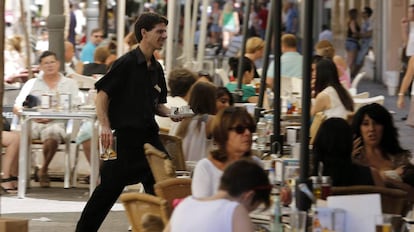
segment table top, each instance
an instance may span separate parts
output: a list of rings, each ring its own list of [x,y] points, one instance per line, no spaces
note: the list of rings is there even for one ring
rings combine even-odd
[[[67,110],[45,109],[35,108],[32,108],[28,109],[24,109],[21,111],[21,115],[24,116],[28,116],[34,118],[44,117],[59,118],[94,118],[96,117],[96,111],[94,110],[79,109],[71,110]]]

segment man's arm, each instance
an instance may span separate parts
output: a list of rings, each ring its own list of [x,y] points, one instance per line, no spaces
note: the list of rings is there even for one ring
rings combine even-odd
[[[96,111],[97,115],[101,128],[100,135],[102,144],[105,149],[112,145],[113,138],[109,120],[108,115],[109,98],[106,92],[100,90],[97,95],[96,100]]]
[[[158,115],[162,117],[168,117],[170,113],[170,109],[166,106],[164,105],[166,104],[158,104],[156,110],[155,114],[156,113]]]

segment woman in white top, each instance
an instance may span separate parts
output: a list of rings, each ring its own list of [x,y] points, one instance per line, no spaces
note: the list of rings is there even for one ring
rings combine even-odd
[[[339,81],[337,68],[335,64],[331,59],[327,58],[322,58],[316,65],[312,71],[312,75],[316,75],[315,78],[314,90],[315,92],[315,100],[313,105],[311,109],[311,114],[312,116],[319,112],[323,112],[328,118],[335,117],[346,119],[347,115],[351,112],[353,112],[353,100],[349,93],[343,86]]]
[[[194,170],[192,181],[192,193],[194,197],[206,197],[214,195],[217,191],[219,186],[219,181],[225,167],[231,163],[244,157],[251,158],[252,133],[255,131],[256,125],[251,115],[242,107],[228,107],[217,114],[212,122],[212,127],[211,131],[213,139],[217,148],[209,153],[208,157],[201,159],[197,164]]]
[[[190,196],[183,200],[175,209],[168,224],[163,232],[175,231],[184,232],[191,232],[195,231],[202,232],[218,231],[225,232],[250,232],[255,230],[249,216],[249,212],[255,209],[259,204],[264,203],[267,209],[270,204],[270,196],[271,186],[264,170],[253,161],[245,160],[240,160],[233,163],[226,168],[220,181],[220,190],[213,196],[205,198],[199,198]]]
[[[189,105],[194,113],[194,116],[183,119],[179,124],[175,135],[183,139],[182,144],[185,161],[198,161],[203,158],[205,158],[212,147],[212,142],[210,138],[208,128],[213,116],[216,112],[216,99],[217,87],[211,83],[207,82],[196,82],[190,89]]]

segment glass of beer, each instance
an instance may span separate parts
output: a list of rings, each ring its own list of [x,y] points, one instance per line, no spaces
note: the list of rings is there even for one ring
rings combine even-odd
[[[112,130],[113,138],[112,146],[109,147],[105,149],[102,144],[101,138],[99,138],[99,149],[100,159],[105,161],[108,160],[112,160],[117,159],[117,139],[115,134],[114,133]]]
[[[381,215],[376,215],[375,220],[376,232],[393,232],[402,231],[403,225],[403,221],[401,216],[400,215],[390,214],[383,214]]]

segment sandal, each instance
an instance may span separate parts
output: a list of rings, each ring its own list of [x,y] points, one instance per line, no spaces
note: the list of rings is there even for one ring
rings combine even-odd
[[[45,188],[49,188],[50,186],[50,179],[48,175],[49,174],[42,174],[39,169],[37,172],[37,177],[38,175],[40,187]]]
[[[1,184],[0,187],[2,191],[3,192],[7,194],[16,194],[17,192],[17,187],[13,187],[11,188],[3,187]],[[17,177],[11,176],[8,178],[4,178],[0,179],[0,182],[3,183],[12,182],[17,181]]]

